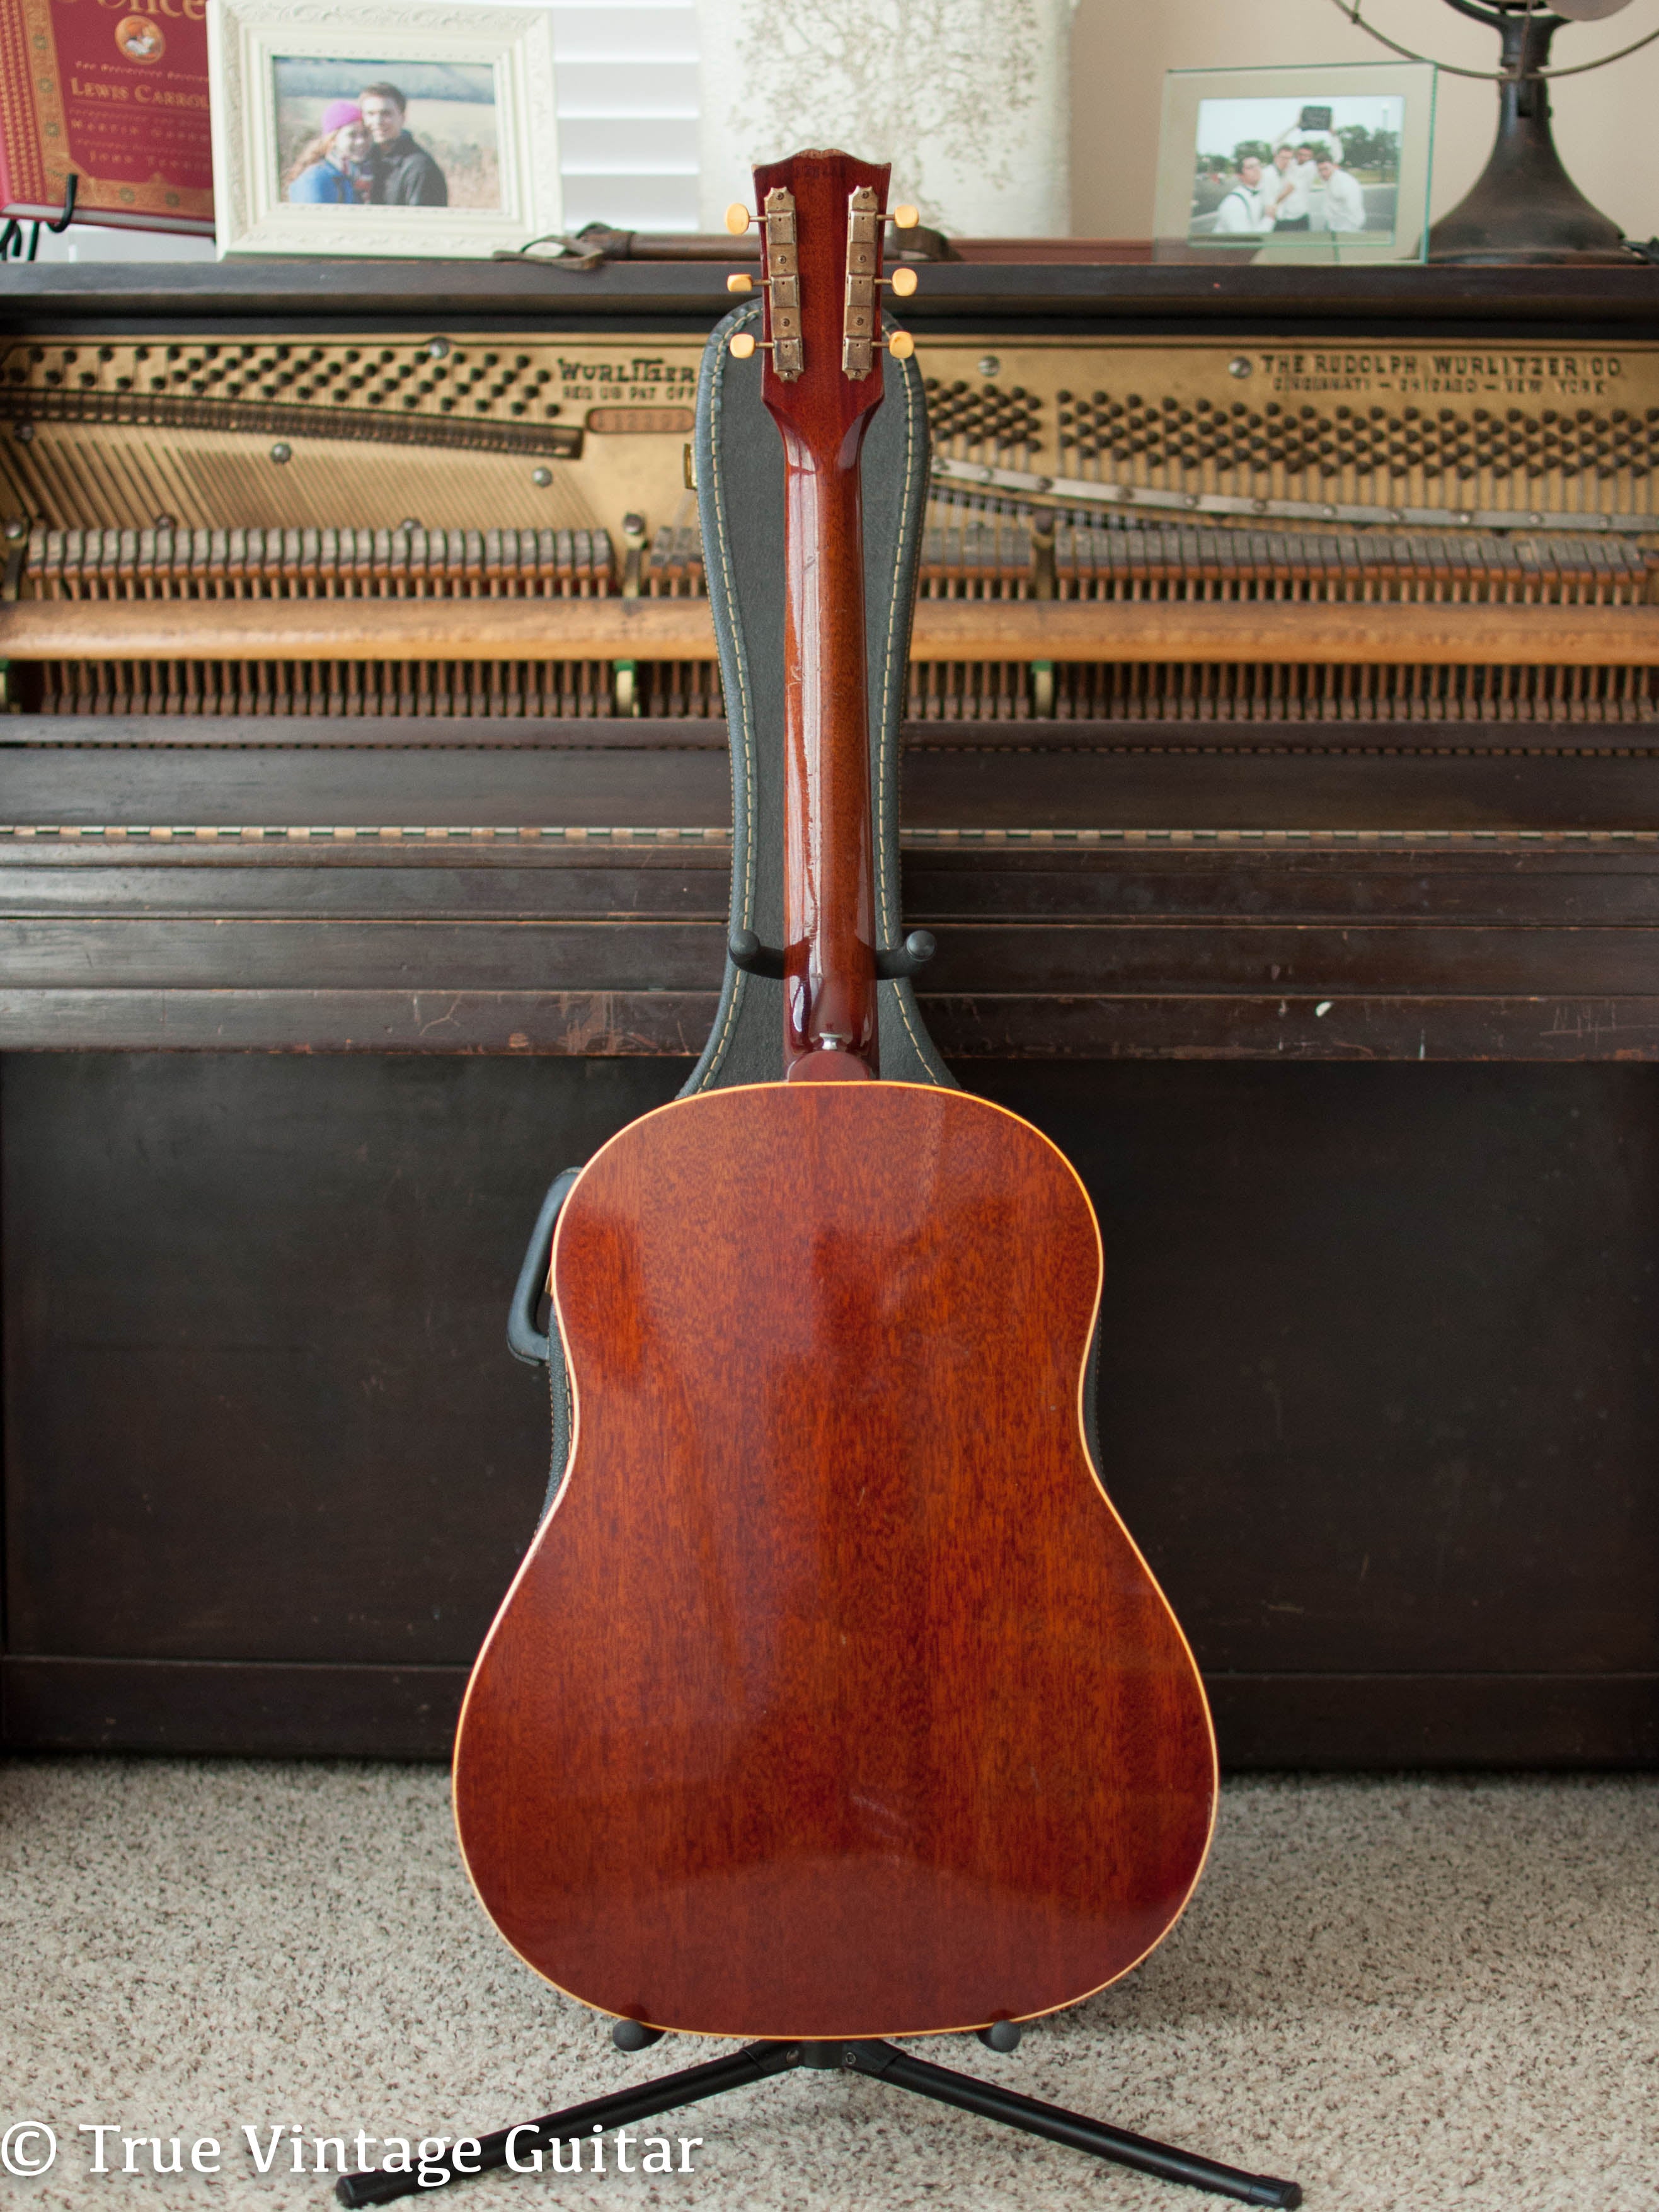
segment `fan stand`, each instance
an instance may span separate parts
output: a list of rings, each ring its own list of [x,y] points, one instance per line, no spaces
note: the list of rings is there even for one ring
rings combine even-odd
[[[628,2126],[799,2068],[856,2073],[1133,2169],[1260,2207],[1295,2208],[1304,2202],[1297,2183],[1251,2174],[913,2057],[884,2040],[753,2042],[723,2057],[479,2138],[462,2138],[453,2150],[422,2166],[426,2187],[507,2166],[520,2172],[539,2172],[543,2150]],[[378,2170],[341,2177],[334,2191],[339,2203],[352,2208],[384,2204],[422,2191],[416,2172]],[[619,2048],[633,2052],[659,2039],[655,2033],[624,2021],[613,2032]],[[981,2034],[991,2049],[1010,2050],[1020,2039],[1014,2023],[1000,2023]],[[455,2163],[456,2149],[465,2152],[465,2164]]]
[[[1426,259],[1441,265],[1630,265],[1633,259],[1618,225],[1589,204],[1567,173],[1553,140],[1548,79],[1540,74],[1549,63],[1551,42],[1563,19],[1551,13],[1522,11],[1514,0],[1484,7],[1475,0],[1447,0],[1455,11],[1498,29],[1502,43],[1498,127],[1492,152],[1480,177],[1459,204],[1431,226]]]

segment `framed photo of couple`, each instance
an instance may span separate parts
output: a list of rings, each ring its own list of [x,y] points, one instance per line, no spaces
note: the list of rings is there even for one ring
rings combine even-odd
[[[1383,63],[1170,72],[1166,76],[1155,201],[1154,255],[1159,260],[1212,260],[1227,254],[1267,263],[1416,261],[1425,254],[1436,81],[1432,64]]]
[[[550,16],[542,7],[388,4],[388,0],[210,0],[208,21],[216,233],[219,254],[480,257],[562,229]]]

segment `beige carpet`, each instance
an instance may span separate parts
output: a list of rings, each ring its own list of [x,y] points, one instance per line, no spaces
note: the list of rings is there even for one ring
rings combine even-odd
[[[1212,1865],[1191,1911],[1164,1948],[1123,1985],[1030,2033],[1018,2055],[998,2059],[968,2038],[916,2046],[933,2058],[1257,2170],[1300,2178],[1310,2207],[1355,2212],[1656,2212],[1659,2191],[1659,1777],[1572,1779],[1254,1780],[1230,1786]],[[442,1772],[427,1768],[106,1760],[18,1761],[0,1768],[0,2125],[47,2121],[63,2146],[46,2176],[0,2179],[0,2207],[285,2209],[331,2203],[327,2179],[255,2172],[241,2130],[298,2124],[306,2135],[444,2136],[488,2129],[711,2056],[720,2047],[678,2039],[624,2062],[594,2018],[538,1984],[507,1952],[477,1911],[455,1858]],[[488,2207],[682,2207],[731,2212],[1170,2207],[1211,2202],[860,2081],[800,2073],[642,2130],[704,2139],[689,2177],[483,2178],[445,2199]],[[92,2175],[83,2121],[184,2145],[183,2176],[125,2175],[116,2135],[107,2178]],[[191,2141],[214,2136],[226,2152],[216,2178],[187,2172]]]

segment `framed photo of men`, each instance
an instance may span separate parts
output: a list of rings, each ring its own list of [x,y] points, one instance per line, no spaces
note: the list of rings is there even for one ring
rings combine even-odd
[[[219,252],[479,257],[562,228],[550,21],[544,8],[386,4],[387,0],[211,0],[209,28]]]
[[[1381,64],[1171,72],[1166,77],[1155,210],[1155,256],[1160,259],[1211,259],[1227,255],[1275,262],[1310,259],[1329,262],[1421,259],[1425,251],[1436,71],[1432,64]]]

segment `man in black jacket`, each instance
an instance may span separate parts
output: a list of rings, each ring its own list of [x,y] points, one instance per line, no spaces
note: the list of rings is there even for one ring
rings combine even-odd
[[[417,143],[404,125],[407,103],[399,88],[388,82],[367,85],[359,95],[358,105],[373,143],[368,161],[371,204],[439,207],[448,204],[447,184],[443,172],[433,156]]]

